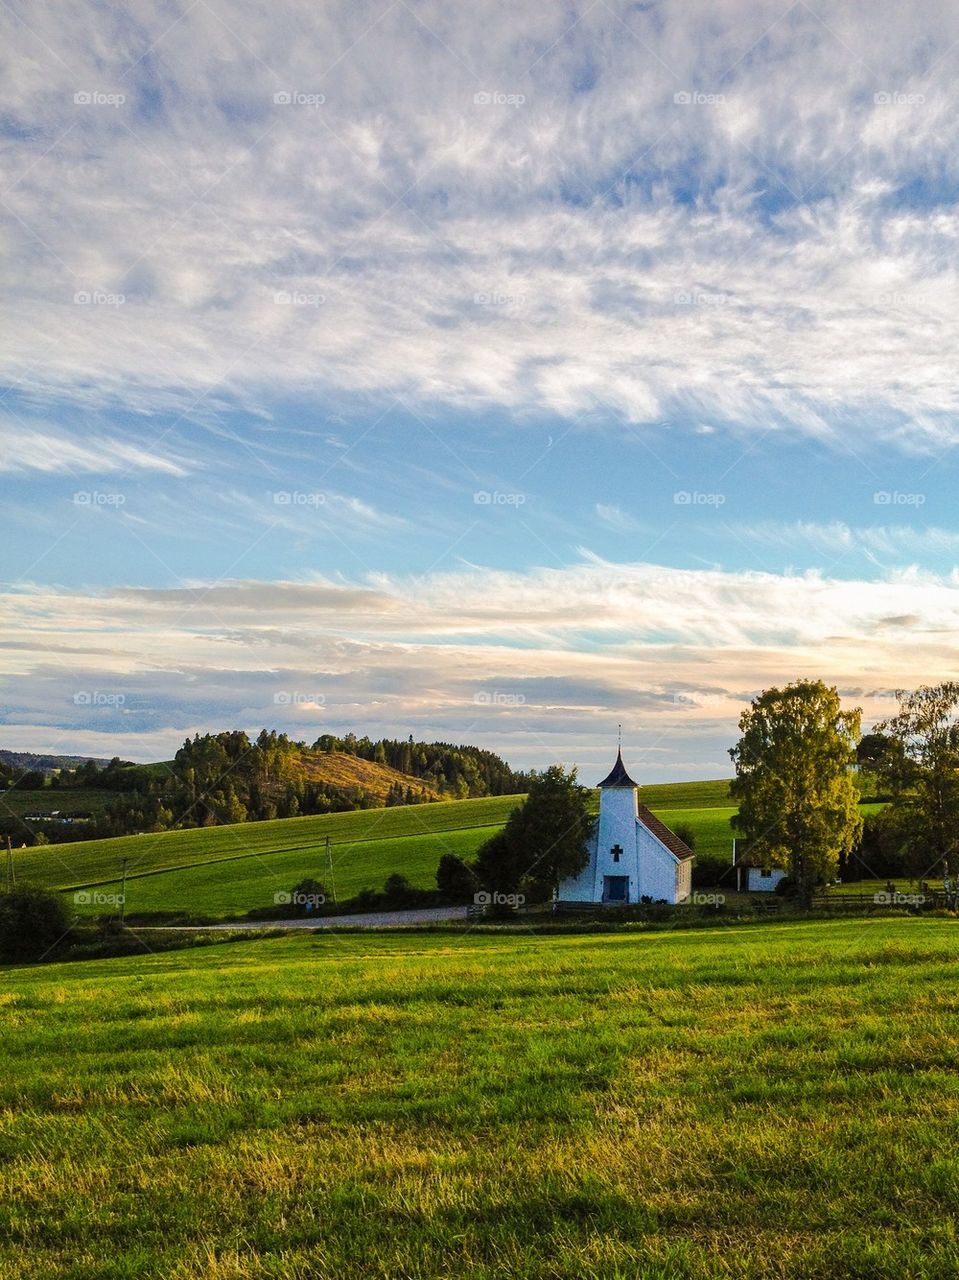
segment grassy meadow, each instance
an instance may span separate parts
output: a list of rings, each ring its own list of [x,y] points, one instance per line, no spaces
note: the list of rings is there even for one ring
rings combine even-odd
[[[499,828],[522,797],[507,796],[368,810],[45,846],[14,851],[17,881],[37,883],[69,892],[97,889],[102,900],[75,905],[81,915],[110,914],[102,899],[119,893],[121,860],[128,858],[127,907],[129,913],[174,912],[205,916],[228,916],[271,905],[276,892],[290,890],[296,882],[309,874],[331,889],[325,850],[326,836],[331,839],[335,888],[340,899],[351,897],[364,888],[379,888],[392,872],[404,873],[415,887],[433,887],[438,859],[447,851],[468,859]],[[671,826],[688,825],[695,832],[697,853],[729,856],[731,835],[727,780],[655,785],[642,788],[641,798]]]
[[[0,1275],[25,1280],[424,1280],[428,1277],[684,1280],[774,1277],[784,1280],[927,1280],[959,1274],[959,1141],[957,931],[952,919],[893,919],[778,923],[694,932],[535,936],[488,930],[252,938],[184,952],[6,970],[0,974]]]

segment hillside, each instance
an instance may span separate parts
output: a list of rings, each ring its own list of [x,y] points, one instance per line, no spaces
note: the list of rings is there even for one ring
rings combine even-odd
[[[447,851],[468,859],[504,822],[522,796],[504,796],[349,812],[149,834],[17,850],[14,857],[17,878],[74,892],[95,888],[106,896],[118,893],[122,859],[128,860],[127,903],[131,913],[176,912],[215,916],[239,914],[271,904],[275,892],[288,890],[300,879],[310,874],[330,887],[324,841],[331,840],[334,882],[339,898],[352,896],[364,888],[380,888],[389,873],[402,873],[417,887],[432,887],[439,858]],[[669,826],[688,825],[695,832],[697,851],[727,857],[731,838],[729,822],[735,808],[715,803],[726,795],[726,781],[653,785],[642,790],[642,797]],[[102,914],[110,908],[94,900],[77,906],[82,913]]]
[[[21,771],[48,771],[54,769],[66,769],[73,768],[80,764],[91,762],[100,765],[105,765],[110,762],[104,758],[82,756],[10,751],[5,749],[0,749],[0,764]]]
[[[317,782],[338,788],[362,788],[384,804],[393,789],[398,787],[430,800],[439,800],[441,792],[413,775],[404,773],[388,765],[367,760],[339,751],[298,755],[296,762],[303,778],[311,782]]]

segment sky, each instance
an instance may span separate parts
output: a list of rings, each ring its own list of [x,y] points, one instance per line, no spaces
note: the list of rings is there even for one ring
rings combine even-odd
[[[12,0],[0,7],[0,326],[0,746],[139,759],[169,758],[189,733],[270,726],[310,741],[325,731],[477,743],[526,768],[575,763],[590,784],[609,769],[620,722],[627,762],[640,781],[727,776],[740,711],[762,688],[803,677],[826,679],[871,725],[895,708],[895,689],[957,676],[959,517],[956,510],[959,313],[959,9],[944,3],[507,3],[389,0],[253,5],[201,0],[101,4]]]

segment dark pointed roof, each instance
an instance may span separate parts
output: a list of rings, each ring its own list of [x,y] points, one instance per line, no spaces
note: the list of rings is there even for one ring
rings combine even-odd
[[[599,788],[614,787],[638,788],[637,784],[629,777],[622,759],[621,749],[617,755],[616,763],[607,777],[598,784]]]

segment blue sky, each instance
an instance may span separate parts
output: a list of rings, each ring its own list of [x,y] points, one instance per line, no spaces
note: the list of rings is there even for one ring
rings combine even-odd
[[[4,745],[156,759],[196,729],[271,724],[309,739],[328,729],[477,741],[524,765],[579,762],[588,780],[604,765],[620,719],[636,772],[651,779],[725,774],[740,706],[762,686],[810,674],[829,680],[873,721],[889,709],[894,688],[955,675],[959,526],[955,514],[958,118],[954,102],[959,17],[946,6],[735,4],[553,6],[283,3],[265,13],[203,0],[196,4],[12,5],[4,11],[1,204],[5,252],[0,450],[4,498],[0,734]]]

